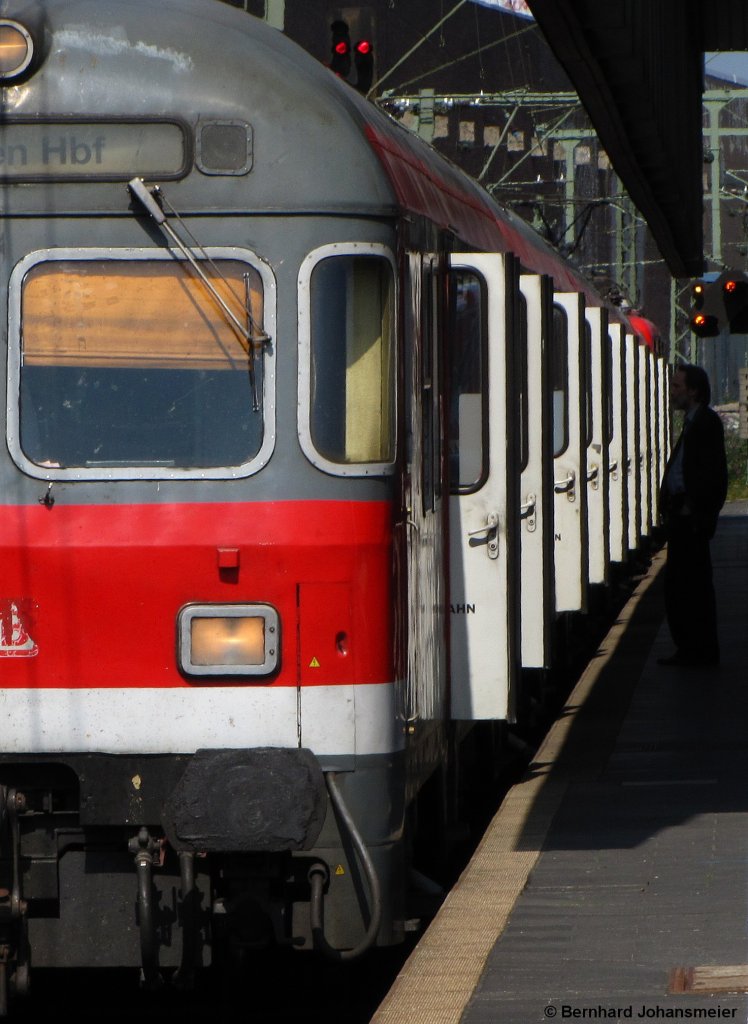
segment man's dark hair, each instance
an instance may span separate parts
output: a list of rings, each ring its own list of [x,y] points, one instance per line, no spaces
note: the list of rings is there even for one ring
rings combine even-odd
[[[711,391],[709,378],[705,370],[701,367],[691,364],[684,363],[677,366],[674,372],[681,372],[685,374],[686,386],[689,390],[696,392],[697,400],[701,404],[709,405],[711,400]]]

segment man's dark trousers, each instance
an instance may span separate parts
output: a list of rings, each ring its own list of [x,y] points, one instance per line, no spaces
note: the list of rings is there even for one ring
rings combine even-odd
[[[694,528],[693,517],[689,515],[672,515],[667,524],[667,539],[668,549],[665,573],[665,600],[668,625],[677,650],[684,658],[696,664],[716,664],[719,660],[716,606],[710,551],[710,539],[706,531]]]

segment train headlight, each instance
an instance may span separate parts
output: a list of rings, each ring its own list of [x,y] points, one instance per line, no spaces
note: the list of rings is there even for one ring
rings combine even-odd
[[[279,662],[279,615],[270,605],[259,604],[209,605],[188,605],[180,611],[178,622],[178,648],[180,667],[185,674],[192,676],[265,676],[275,672]]]
[[[21,75],[29,66],[34,54],[34,46],[32,38],[28,31],[19,23],[8,19],[0,19],[0,80],[11,80]]]

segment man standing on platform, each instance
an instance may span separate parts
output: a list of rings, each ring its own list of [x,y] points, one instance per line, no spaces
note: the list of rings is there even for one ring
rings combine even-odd
[[[709,542],[715,531],[719,512],[725,502],[727,487],[727,471],[723,427],[720,417],[710,406],[711,391],[708,376],[701,367],[685,364],[675,368],[671,382],[671,405],[684,413],[683,429],[668,462],[661,487],[661,503],[667,538],[667,560],[665,572],[665,599],[668,624],[676,649],[672,656],[658,660],[662,665],[712,666],[719,664],[716,609]]]

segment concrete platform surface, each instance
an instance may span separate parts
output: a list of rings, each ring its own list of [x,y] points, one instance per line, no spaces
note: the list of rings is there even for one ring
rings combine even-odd
[[[372,1020],[374,1024],[520,1024],[553,1020],[748,1020],[748,503],[735,504],[725,509],[713,547],[723,664],[717,670],[658,667],[656,659],[671,652],[662,603],[659,555],[572,694],[523,780],[509,793],[472,860]]]

